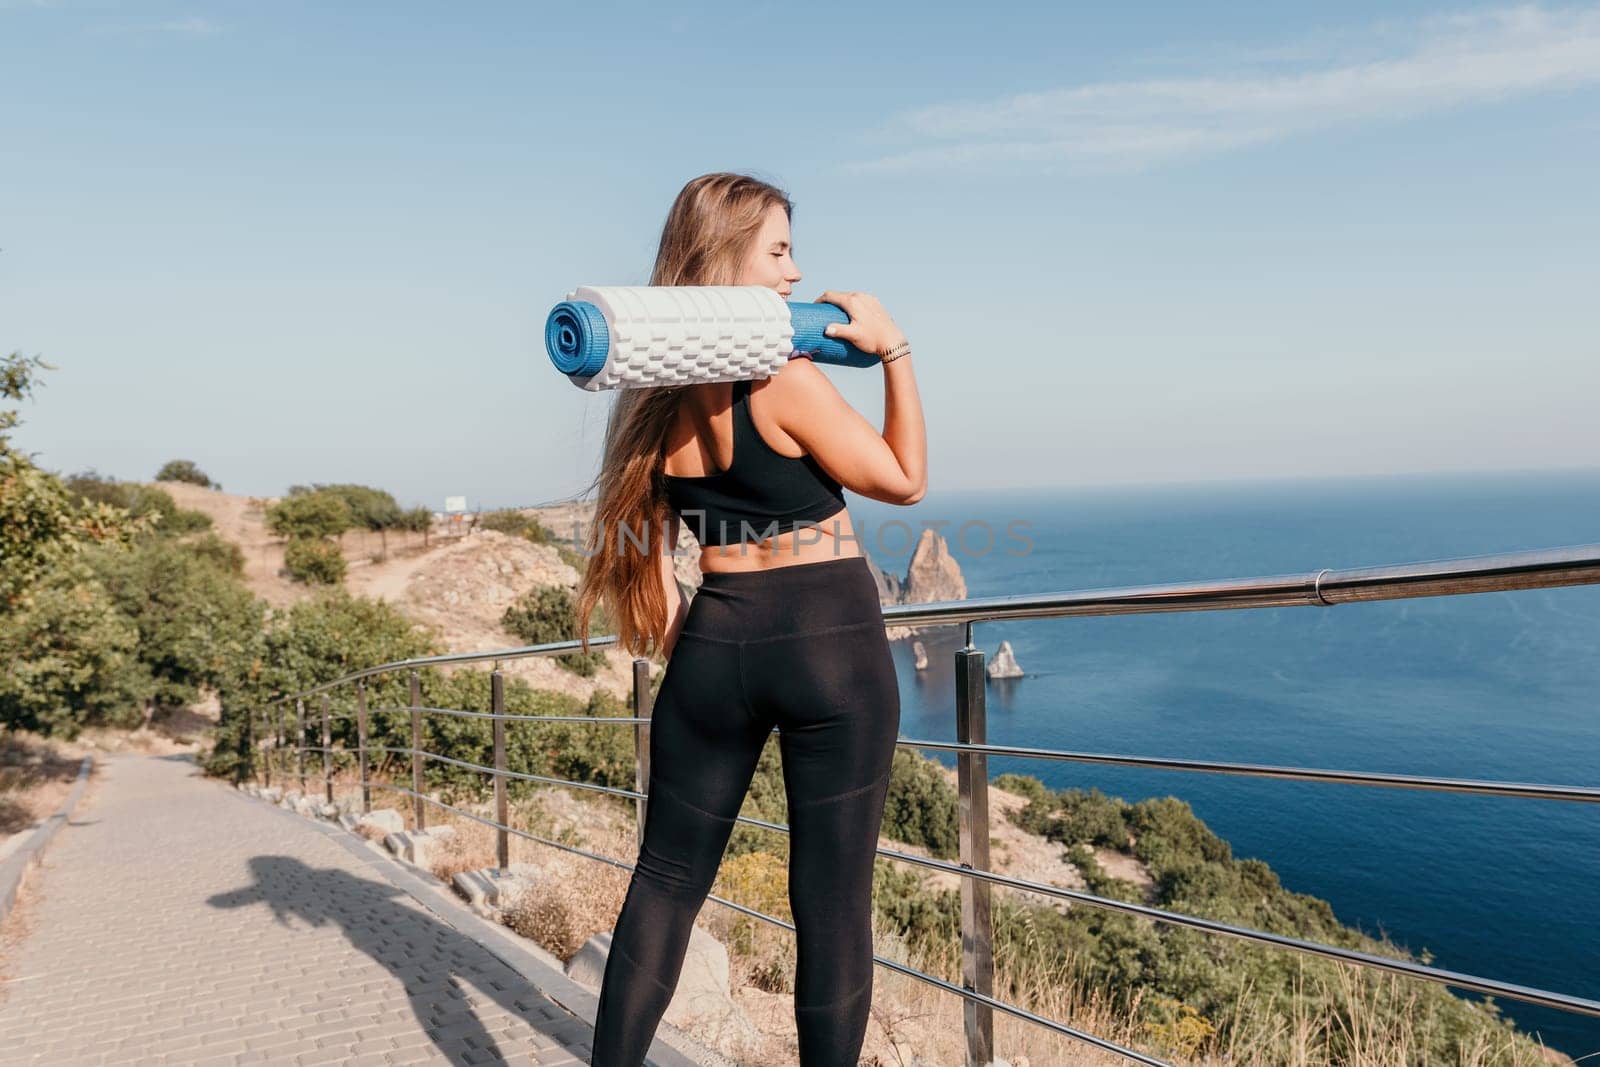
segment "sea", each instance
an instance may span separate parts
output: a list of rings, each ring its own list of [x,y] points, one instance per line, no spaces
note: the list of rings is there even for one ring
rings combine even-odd
[[[1024,677],[986,682],[990,743],[1086,751],[1584,786],[1600,785],[1600,585],[1334,605],[977,623],[973,640],[990,658],[1008,640]],[[911,539],[928,525],[942,532],[973,597],[1291,574],[1600,543],[1600,470],[1419,475],[1047,490],[934,491],[910,508],[849,498],[862,546],[885,571],[905,573]],[[1125,799],[1178,796],[1241,857],[1265,860],[1289,889],[1327,899],[1341,921],[1431,956],[1435,966],[1600,1001],[1600,805],[991,757],[989,774],[1029,773],[1053,788],[1095,788]],[[919,672],[909,642],[894,642],[902,688],[902,739],[954,740],[953,652],[963,642],[960,626],[923,637],[930,663]],[[1600,1020],[1498,998],[1508,1017],[1574,1058],[1600,1052]],[[927,752],[951,766],[954,753]]]

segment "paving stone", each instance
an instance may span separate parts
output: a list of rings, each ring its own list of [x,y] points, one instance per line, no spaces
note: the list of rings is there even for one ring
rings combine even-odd
[[[30,1063],[433,1063],[521,1055],[524,1062],[587,1063],[587,1055],[567,1051],[565,1060],[534,1061],[526,1055],[559,1026],[558,1051],[589,1047],[590,1030],[493,954],[371,869],[370,862],[269,802],[203,777],[189,759],[117,754],[105,758],[100,779],[48,847],[28,884],[38,895],[35,918],[8,965],[10,973],[40,976],[0,990],[0,1066]],[[435,1017],[446,1025],[429,1034]]]

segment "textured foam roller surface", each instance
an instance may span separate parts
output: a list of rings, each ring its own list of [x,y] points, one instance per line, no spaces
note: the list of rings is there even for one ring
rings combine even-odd
[[[555,366],[583,389],[595,390],[759,378],[775,375],[794,354],[807,353],[820,362],[854,366],[877,365],[879,358],[822,333],[828,323],[849,321],[846,312],[831,304],[787,304],[774,290],[759,286],[584,286],[574,290],[550,312],[546,325],[546,347]]]

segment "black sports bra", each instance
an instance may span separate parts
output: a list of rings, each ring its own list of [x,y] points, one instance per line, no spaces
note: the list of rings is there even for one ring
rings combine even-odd
[[[706,476],[675,476],[662,473],[670,506],[685,522],[703,547],[763,540],[834,515],[845,506],[841,484],[826,473],[810,454],[794,458],[775,452],[761,437],[748,410],[752,379],[734,380],[732,393],[733,457],[728,469]]]

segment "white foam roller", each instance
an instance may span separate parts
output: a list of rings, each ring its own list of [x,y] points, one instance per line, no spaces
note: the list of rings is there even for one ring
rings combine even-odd
[[[760,378],[778,373],[792,354],[794,331],[789,306],[774,289],[757,286],[581,286],[566,295],[568,304],[591,303],[603,315],[610,342],[603,367],[593,374],[568,374],[572,382],[589,391],[608,389]]]

